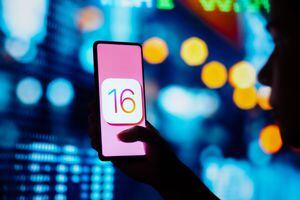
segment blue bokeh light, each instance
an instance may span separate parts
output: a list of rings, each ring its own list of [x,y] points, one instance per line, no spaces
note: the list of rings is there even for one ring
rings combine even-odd
[[[17,86],[16,91],[17,96],[22,103],[27,104],[36,104],[41,99],[43,92],[41,83],[36,79],[31,77],[27,77],[20,81]]]
[[[55,106],[65,106],[69,104],[70,104],[74,97],[74,90],[72,85],[68,80],[61,78],[60,78],[53,80],[48,86],[47,90],[47,94],[46,94],[49,101]]]
[[[67,191],[67,186],[62,184],[59,184],[55,186],[55,188],[56,192],[61,193],[63,193]]]
[[[33,61],[37,54],[37,50],[35,46],[31,44],[27,41],[24,41],[15,39],[7,38],[5,41],[5,42],[4,46],[7,53],[16,60],[20,62],[27,63]]]
[[[64,173],[68,172],[68,167],[67,166],[63,164],[59,164],[56,168],[57,172],[60,173]]]
[[[207,184],[210,189],[221,199],[238,199],[249,200],[254,197],[254,181],[251,175],[251,169],[249,163],[245,161],[238,161],[231,159],[227,159],[222,162],[216,163],[212,162],[204,167],[204,180]]]
[[[0,111],[6,110],[11,98],[11,94],[10,94],[12,89],[12,85],[10,79],[4,74],[0,73],[0,105]]]
[[[56,178],[55,178],[57,182],[64,183],[68,181],[68,180],[67,176],[62,174],[60,174],[56,175]]]
[[[248,151],[248,156],[250,161],[255,164],[260,166],[265,165],[269,163],[272,157],[270,154],[265,154],[267,153],[263,152],[259,144],[259,141],[255,140],[249,144]]]
[[[243,13],[242,17],[241,18],[243,21],[244,26],[247,33],[246,35],[245,33],[245,52],[246,50],[245,60],[251,63],[255,68],[258,72],[261,69],[268,59],[272,52],[274,48],[274,43],[273,43],[271,34],[265,29],[267,22],[266,18],[260,13]]]
[[[94,71],[93,54],[93,44],[95,40],[96,42],[96,38],[94,39],[87,39],[87,40],[83,42],[82,46],[80,47],[79,56],[79,60],[84,70],[89,73],[93,73]]]
[[[180,87],[182,86],[171,85],[161,90],[158,101],[161,108],[171,115],[182,118],[187,119],[191,119],[200,117],[205,118],[210,116],[214,114],[218,109],[220,105],[220,101],[218,95],[215,91],[204,89],[195,89]]]
[[[14,123],[10,121],[0,121],[0,148],[10,148],[14,147],[20,136],[20,133],[18,128],[15,123]]]

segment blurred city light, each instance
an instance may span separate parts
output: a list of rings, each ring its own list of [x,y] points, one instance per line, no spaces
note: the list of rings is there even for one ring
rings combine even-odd
[[[197,112],[199,116],[206,118],[210,117],[217,112],[220,107],[220,99],[219,95],[215,91],[203,89],[200,89],[192,91],[194,100],[193,109]]]
[[[244,89],[252,87],[256,82],[256,72],[252,65],[244,61],[241,61],[232,66],[229,72],[229,81],[232,86],[236,88],[239,88]]]
[[[165,41],[157,37],[152,37],[144,42],[143,45],[143,54],[144,58],[148,63],[153,64],[159,64],[163,62],[167,57],[169,53],[168,47]]]
[[[77,17],[77,25],[79,29],[80,30],[84,32],[94,31],[100,29],[104,22],[104,16],[101,10],[94,6],[88,6],[86,7],[85,7],[80,10],[79,11]]]
[[[47,88],[47,92],[46,94],[48,99],[53,105],[58,106],[65,106],[69,104],[70,104],[74,97],[74,90],[72,85],[68,80],[61,78],[59,78],[54,80],[50,83],[49,84]]]
[[[28,41],[21,40],[9,38],[6,38],[4,46],[6,51],[11,57],[20,62],[27,63],[32,61],[35,57],[37,53],[37,50],[35,46],[30,44],[30,42]]]
[[[204,166],[209,165],[211,163],[215,165],[218,165],[223,159],[223,153],[220,147],[216,145],[211,145],[203,149],[203,150],[200,155],[199,160],[201,165]]]
[[[0,105],[0,112],[6,109],[7,109],[7,105],[9,104],[11,97],[11,92],[13,89],[12,83],[11,82],[9,78],[4,74],[0,73]]]
[[[249,87],[251,88],[243,89],[238,88],[234,89],[233,96],[233,100],[237,107],[238,107],[241,109],[246,110],[253,109],[256,105],[257,101],[256,90],[254,87]]]
[[[151,8],[153,3],[153,0],[100,0],[100,3],[104,6],[118,7],[129,8],[140,8],[142,7]]]
[[[25,104],[36,104],[41,99],[43,92],[41,83],[36,79],[31,77],[29,77],[22,79],[18,84],[16,90],[16,94],[20,101]]]
[[[214,114],[218,109],[220,104],[218,95],[214,92],[210,90],[198,89],[189,89],[182,87],[173,85],[175,86],[170,86],[165,88],[161,90],[158,101],[160,106],[168,113],[173,115],[179,117],[190,119],[198,117],[208,117]]]
[[[269,125],[262,129],[262,130],[259,137],[259,142],[260,146],[264,152],[270,154],[274,154],[278,152],[282,147],[283,144],[282,141],[279,128],[277,125]]]
[[[245,13],[241,16],[241,20],[244,25],[246,33],[245,36],[245,45],[244,43],[246,57],[243,59],[252,64],[252,65],[258,72],[262,68],[267,61],[274,49],[274,43],[271,35],[269,31],[265,28],[267,25],[267,20],[262,13],[256,12],[258,13]]]
[[[261,86],[258,90],[257,95],[258,105],[264,110],[271,110],[272,108],[270,104],[271,88],[266,86]]]
[[[263,151],[262,150],[259,144],[259,141],[257,140],[255,140],[251,142],[248,147],[248,157],[252,163],[253,163],[258,166],[262,166],[268,164],[272,158],[270,154],[267,154]]]
[[[206,60],[209,54],[207,44],[202,39],[195,37],[191,37],[184,41],[182,44],[180,52],[182,58],[187,65],[192,66],[197,66],[203,64]]]
[[[115,41],[129,41],[134,38],[132,37],[134,36],[131,27],[135,27],[135,23],[137,19],[133,17],[132,7],[128,6],[124,6],[122,7],[114,7],[111,9],[110,16],[110,38]]]
[[[93,44],[97,39],[95,38],[91,38],[93,39],[86,39],[81,46],[79,52],[79,60],[83,69],[87,72],[89,73],[93,73],[94,72],[93,49]]]
[[[250,166],[248,162],[244,161],[239,161],[231,159],[224,159],[217,162],[211,162],[204,167],[204,181],[213,192],[221,199],[238,199],[249,200],[253,198],[255,193],[255,187],[253,178],[251,176]]]
[[[187,118],[192,118],[197,116],[197,113],[194,112],[193,101],[192,97],[188,91],[187,91],[183,88],[179,86],[169,86],[169,87],[162,89],[159,95],[159,100],[158,98],[159,103],[164,110],[173,115],[177,116],[181,116]]]
[[[46,33],[46,17],[48,6],[48,0],[25,0],[27,1],[19,0],[2,0],[2,22],[1,26],[6,35],[11,38],[15,38],[29,42],[29,41],[40,42],[44,37]]]
[[[203,66],[201,74],[201,78],[204,84],[209,88],[213,89],[220,88],[226,83],[227,79],[227,70],[225,66],[221,63],[216,61],[213,61]]]
[[[252,13],[254,12],[258,12],[262,9],[266,10],[268,12],[270,9],[270,4],[268,0],[245,1],[241,1],[227,0],[223,1],[215,0],[199,0],[200,5],[202,6],[205,11],[210,12],[218,11],[227,13],[232,12],[240,13],[241,12],[248,12]]]
[[[174,8],[175,6],[173,0],[157,0],[157,4],[156,5],[158,9],[166,10],[170,10]]]
[[[5,120],[1,121],[0,122],[0,148],[13,148],[18,140],[20,135],[20,133],[18,128],[15,123],[8,121],[3,121]]]

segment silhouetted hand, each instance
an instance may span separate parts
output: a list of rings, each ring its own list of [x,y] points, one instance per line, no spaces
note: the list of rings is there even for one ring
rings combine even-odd
[[[119,139],[124,142],[132,142],[141,141],[145,143],[146,152],[146,156],[142,158],[132,158],[117,160],[113,162],[116,166],[129,176],[139,181],[152,185],[157,186],[162,184],[162,180],[170,169],[174,167],[178,166],[182,163],[178,159],[164,139],[160,136],[157,130],[148,122],[147,123],[146,128],[138,126],[128,129],[122,132],[118,135]]]
[[[129,158],[119,159],[112,161],[114,165],[120,169],[124,173],[138,181],[149,184],[158,190],[165,199],[175,200],[190,199],[188,200],[199,199],[217,199],[206,187],[191,170],[186,167],[175,155],[167,143],[160,135],[156,129],[147,121],[146,127],[135,126],[120,133],[118,136],[121,141],[129,143],[139,141],[145,142],[146,156],[141,158]],[[99,127],[97,115],[97,105],[95,102],[91,104],[90,109],[91,113],[89,117],[89,130],[91,139],[91,143],[94,149],[98,151],[101,147],[99,142],[100,140]]]

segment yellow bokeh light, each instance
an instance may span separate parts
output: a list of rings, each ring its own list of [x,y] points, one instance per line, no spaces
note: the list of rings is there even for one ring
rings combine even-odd
[[[256,90],[254,87],[249,87],[251,88],[244,89],[236,88],[234,91],[233,96],[233,100],[236,105],[241,109],[246,110],[253,109],[256,105],[257,101]]]
[[[181,56],[185,63],[190,66],[197,66],[203,64],[206,60],[208,56],[208,49],[207,44],[201,39],[196,37],[192,37],[184,41],[181,47]]]
[[[88,6],[83,8],[79,11],[77,18],[77,24],[78,28],[82,31],[93,31],[99,29],[102,25],[104,21],[104,16],[101,10],[100,10],[96,7],[92,6]]]
[[[229,81],[232,86],[236,88],[240,88],[245,89],[251,87],[255,84],[256,80],[256,71],[253,66],[249,63],[244,61],[241,61],[232,66],[229,72]]]
[[[257,93],[257,95],[258,105],[264,110],[271,110],[272,108],[270,104],[270,102],[271,88],[266,86],[261,86],[263,87],[260,87]]]
[[[282,147],[282,141],[279,128],[277,125],[270,125],[266,127],[262,129],[262,130],[259,137],[259,142],[260,146],[265,153],[272,154],[277,153]]]
[[[204,84],[209,88],[213,89],[220,88],[226,83],[227,79],[227,70],[225,66],[221,63],[216,61],[212,61],[204,66],[203,67],[201,74],[201,78]]]
[[[148,63],[153,64],[159,64],[163,62],[167,57],[169,53],[168,47],[165,41],[157,37],[152,37],[144,42],[143,45],[143,54],[144,58]]]

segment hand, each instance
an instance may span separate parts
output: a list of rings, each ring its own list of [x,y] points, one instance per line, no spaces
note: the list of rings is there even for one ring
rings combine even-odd
[[[129,158],[113,161],[114,164],[125,173],[136,180],[149,184],[153,186],[158,186],[162,184],[166,180],[163,180],[166,175],[171,168],[175,168],[181,165],[181,163],[173,152],[165,140],[161,137],[156,129],[147,121],[146,127],[135,126],[120,133],[118,136],[121,141],[129,143],[132,142],[141,141],[145,143],[146,152],[146,156],[143,158]]]
[[[166,200],[182,200],[187,199],[191,200],[208,199],[217,199],[199,179],[196,175],[181,162],[180,162],[167,143],[160,135],[156,129],[147,121],[146,128],[138,126],[126,130],[120,133],[118,136],[121,141],[130,143],[132,142],[141,141],[145,143],[146,151],[146,156],[142,158],[126,158],[113,161],[114,165],[126,174],[138,181],[149,184],[156,188]],[[91,113],[89,117],[89,132],[90,134],[92,147],[99,152],[100,147],[100,139],[98,117],[97,118],[98,107],[96,102],[93,102],[90,107]]]
[[[126,174],[131,177],[138,181],[149,184],[153,186],[157,186],[162,184],[162,179],[169,170],[170,172],[170,168],[176,168],[176,166],[180,166],[181,162],[177,158],[165,140],[161,137],[156,129],[148,122],[146,124],[146,128],[138,126],[128,129],[120,133],[118,136],[121,141],[129,143],[139,141],[145,142],[146,156],[141,158],[128,158],[120,159],[113,161],[113,164]],[[101,146],[100,142],[99,125],[99,119],[97,116],[98,111],[98,107],[96,101],[95,101],[90,104],[89,129],[89,133],[91,140],[92,147],[99,152]]]

